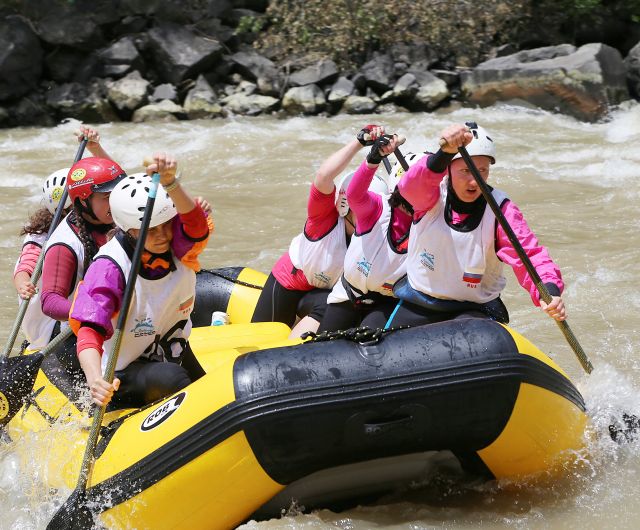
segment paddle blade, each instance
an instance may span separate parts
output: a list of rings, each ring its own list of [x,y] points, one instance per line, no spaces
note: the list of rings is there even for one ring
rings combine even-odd
[[[32,391],[37,374],[44,357],[40,352],[35,354],[23,356],[6,358],[0,361],[0,427],[8,423],[22,407],[25,399]]]
[[[93,516],[87,505],[86,491],[83,489],[75,489],[62,506],[60,507],[46,527],[47,530],[83,530],[92,528],[94,524]]]

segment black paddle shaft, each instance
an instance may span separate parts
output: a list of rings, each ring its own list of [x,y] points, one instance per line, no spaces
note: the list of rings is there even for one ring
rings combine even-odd
[[[0,360],[9,356],[12,350],[29,305],[30,299],[23,299],[20,303],[19,309],[4,350],[0,354]],[[65,185],[63,193],[56,210],[45,240],[48,241],[50,237],[59,224],[61,220],[64,210],[64,205],[67,199],[68,193],[67,186]],[[31,283],[35,286],[39,279],[42,271],[45,254],[44,249],[41,252],[33,272],[30,279]],[[85,136],[80,143],[74,161],[74,166],[82,157],[88,140]]]
[[[496,202],[488,186],[480,174],[471,157],[464,146],[460,146],[458,150],[462,158],[468,167],[477,183],[483,196],[490,207],[517,253],[537,288],[541,299],[547,304],[551,301],[552,297],[533,265],[516,236],[500,208]],[[556,321],[568,342],[576,355],[584,370],[588,373],[592,372],[593,366],[566,321]]]

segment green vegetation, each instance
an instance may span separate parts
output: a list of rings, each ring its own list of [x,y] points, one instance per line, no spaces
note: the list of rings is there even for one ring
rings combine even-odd
[[[569,42],[586,25],[601,22],[608,17],[630,21],[640,18],[640,0],[394,0],[271,0],[267,13],[267,25],[255,45],[279,61],[296,61],[303,57],[330,56],[343,68],[361,64],[373,51],[385,49],[398,42],[424,42],[440,58],[448,63],[462,66],[475,64],[484,59],[494,47],[508,43],[525,44],[545,41],[551,43]]]

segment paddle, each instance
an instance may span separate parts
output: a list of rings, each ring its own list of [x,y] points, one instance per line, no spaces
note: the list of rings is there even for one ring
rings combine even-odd
[[[493,211],[517,253],[527,269],[539,292],[541,299],[548,303],[552,298],[547,288],[543,283],[496,202],[465,147],[463,146],[458,149],[464,161],[476,180],[483,196]],[[623,411],[622,420],[616,420],[616,424],[609,425],[609,434],[616,443],[630,442],[636,439],[640,430],[640,417]],[[572,348],[585,371],[589,374],[593,371],[593,366],[566,321],[556,321],[567,341]],[[446,145],[446,141],[441,138],[440,145]]]
[[[86,488],[94,461],[94,454],[106,406],[95,407],[93,419],[76,487],[70,496],[54,515],[46,528],[52,530],[89,528],[93,527],[93,517],[87,505]],[[160,178],[159,173],[154,173],[141,225],[132,260],[132,264],[127,281],[113,337],[113,346],[108,356],[104,376],[105,381],[112,383],[128,312],[135,289],[135,285],[154,204]]]
[[[409,170],[409,166],[404,156],[397,146],[394,151],[396,158],[405,172]],[[384,326],[383,330],[388,330],[390,327],[397,313],[403,302],[402,300],[399,300]],[[401,145],[406,140],[403,136],[399,145]]]
[[[530,276],[539,292],[540,297],[545,303],[549,303],[552,299],[551,295],[538,274],[497,203],[493,197],[489,188],[482,177],[471,157],[464,146],[460,146],[458,150],[462,158],[474,177],[486,202],[491,208],[493,212]],[[566,321],[556,321],[556,322],[576,355],[584,370],[589,374],[593,371],[593,366]],[[441,145],[443,141],[446,143],[442,138]]]
[[[18,312],[4,349],[0,355],[0,361],[9,356],[13,347],[28,307],[30,299],[23,299],[20,304]],[[62,196],[56,210],[45,240],[48,240],[61,221],[68,194],[67,186],[65,186]],[[30,279],[31,283],[35,286],[39,280],[42,270],[45,254],[44,249],[41,250],[38,260]],[[75,165],[82,157],[88,140],[85,136],[80,143],[74,161]]]

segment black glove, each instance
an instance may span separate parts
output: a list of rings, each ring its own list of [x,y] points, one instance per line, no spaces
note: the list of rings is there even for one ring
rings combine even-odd
[[[385,135],[373,141],[372,147],[369,153],[366,158],[367,162],[374,165],[379,165],[382,161],[383,158],[387,156],[380,153],[380,148],[385,146],[390,143],[390,136]]]
[[[362,146],[370,146],[374,144],[374,140],[370,139],[365,139],[365,136],[370,135],[372,129],[379,127],[374,124],[368,124],[360,130],[356,137],[359,142]]]

